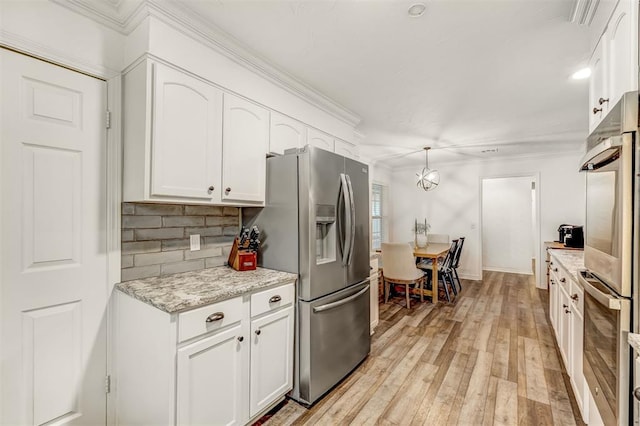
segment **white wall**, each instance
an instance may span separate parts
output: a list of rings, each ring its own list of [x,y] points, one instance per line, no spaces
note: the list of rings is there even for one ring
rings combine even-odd
[[[391,241],[409,241],[413,239],[411,228],[414,218],[427,218],[432,227],[431,233],[448,233],[452,238],[466,236],[459,272],[468,279],[481,279],[482,265],[480,231],[480,186],[482,178],[521,175],[541,175],[539,184],[541,232],[540,241],[549,241],[557,238],[557,226],[563,223],[583,224],[585,211],[584,176],[577,171],[581,153],[569,154],[559,154],[537,157],[486,160],[481,162],[450,164],[430,164],[441,172],[440,185],[435,190],[425,193],[415,186],[416,172],[420,167],[395,171],[392,175],[390,193],[391,215]],[[540,263],[538,276],[544,271]],[[540,246],[540,258],[544,259]]]
[[[507,178],[496,178],[482,179],[482,254],[483,270],[488,270],[528,274],[532,273],[532,265],[531,260],[535,255],[533,248],[534,234],[532,227],[533,213],[532,204],[531,187],[534,177],[511,177]]]

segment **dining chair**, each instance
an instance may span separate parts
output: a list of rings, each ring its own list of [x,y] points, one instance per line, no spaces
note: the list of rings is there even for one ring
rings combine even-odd
[[[451,268],[452,274],[458,284],[460,290],[462,289],[461,282],[458,275],[457,268],[458,268],[465,237],[459,237],[457,246],[456,251],[453,258]],[[455,289],[455,282],[454,287]]]
[[[412,283],[415,288],[419,290],[420,296],[420,302],[424,301],[423,289],[424,287],[424,275],[423,271],[417,268],[415,264],[412,246],[405,243],[382,243],[383,276],[383,280],[385,299],[386,304],[389,298],[390,284],[396,284],[405,285],[405,292],[407,305],[407,309],[410,309],[410,291],[409,287]]]
[[[457,296],[452,270],[452,262],[460,240],[453,240],[453,241],[442,263],[438,264],[438,283],[433,284],[432,269],[432,264],[419,264],[419,267],[426,272],[428,281],[431,282],[432,291],[437,292],[440,282],[442,283],[448,302],[451,302],[451,296],[450,289],[453,294]]]

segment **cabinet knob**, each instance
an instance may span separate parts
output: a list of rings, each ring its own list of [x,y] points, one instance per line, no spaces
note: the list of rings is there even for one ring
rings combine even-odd
[[[565,308],[565,313],[569,314],[572,312],[570,310],[566,309]]]
[[[558,272],[558,268],[557,267],[553,269],[554,272]]]
[[[609,102],[609,98],[604,98],[600,97],[598,101],[599,105],[601,105],[605,103],[608,103]]]
[[[603,110],[602,108],[598,108],[594,107],[592,111],[594,115],[598,113],[598,112],[602,112]]]
[[[261,330],[259,329],[255,331],[256,336],[257,335],[260,335],[261,334]]]
[[[577,301],[579,300],[579,297],[577,293],[575,295],[574,293],[571,297],[572,300]]]
[[[565,309],[569,307],[568,305],[564,304],[563,303],[563,308],[565,308]]]
[[[565,281],[566,283],[566,278],[562,277],[564,278],[560,278],[560,282],[564,283]]]
[[[552,279],[551,278],[550,283],[553,285],[555,285],[555,281]]]
[[[214,191],[215,187],[213,185],[209,187],[208,188],[208,193],[210,194]]]
[[[210,315],[206,318],[206,322],[209,323],[216,321],[222,320],[224,317],[224,313],[222,312],[217,312],[215,313]]]
[[[227,194],[231,192],[231,188],[229,187],[228,186],[225,190],[225,191]]]
[[[269,299],[269,303],[275,303],[281,301],[281,296],[277,295],[275,295]]]
[[[238,338],[237,336],[237,340],[240,342],[243,342],[244,338],[243,336],[239,336]]]

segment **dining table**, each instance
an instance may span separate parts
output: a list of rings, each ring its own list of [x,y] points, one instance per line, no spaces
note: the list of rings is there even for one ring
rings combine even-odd
[[[433,305],[438,303],[438,264],[439,258],[445,257],[451,246],[451,243],[429,243],[423,247],[413,247],[413,253],[416,258],[424,258],[432,260],[432,289],[430,290],[423,289],[423,295],[427,296],[431,296]]]

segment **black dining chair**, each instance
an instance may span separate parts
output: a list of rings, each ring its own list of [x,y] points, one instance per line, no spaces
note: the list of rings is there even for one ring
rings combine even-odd
[[[452,272],[452,266],[455,254],[457,250],[458,240],[454,240],[442,263],[438,265],[438,283],[435,284],[436,288],[433,292],[438,292],[437,288],[441,282],[442,283],[448,302],[451,302],[451,291],[455,296],[457,293]],[[431,265],[423,265],[419,264],[416,266],[425,271],[433,289],[432,269]]]
[[[463,246],[464,245],[465,237],[459,237],[458,242],[451,266],[451,272],[452,276],[458,284],[460,292],[462,288],[460,279],[459,278],[457,270],[459,263]],[[455,281],[454,283],[454,289],[455,287]]]

